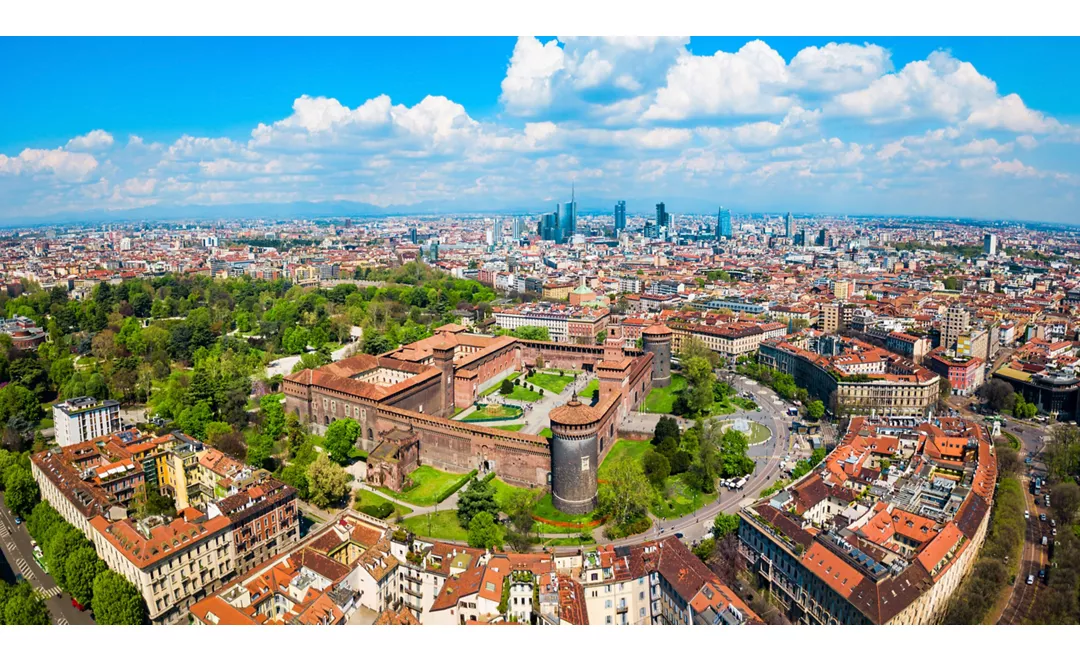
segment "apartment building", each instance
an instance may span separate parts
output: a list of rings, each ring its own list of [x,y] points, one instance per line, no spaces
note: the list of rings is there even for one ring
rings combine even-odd
[[[62,447],[80,443],[95,438],[115,433],[121,429],[119,402],[112,400],[99,401],[92,397],[78,397],[54,404],[52,408],[56,442]]]
[[[511,330],[527,326],[547,328],[552,342],[595,345],[597,336],[606,330],[610,314],[607,309],[543,303],[521,305],[511,308],[497,308],[492,312],[498,327]]]
[[[390,550],[390,527],[384,522],[357,512],[346,510],[300,545],[288,548],[247,571],[238,571],[234,578],[190,607],[192,624],[203,625],[338,625],[348,622],[373,624],[382,613],[398,614],[399,600],[398,571],[400,564]],[[406,616],[407,622],[416,623],[415,617]]]
[[[840,444],[827,456],[821,466],[794,483],[740,511],[739,535],[749,568],[791,621],[807,624],[871,624],[922,625],[940,623],[952,595],[973,566],[986,535],[997,475],[993,443],[980,426],[963,418],[915,419],[908,417],[871,420],[863,417],[853,417]]]
[[[952,394],[962,396],[972,396],[979,387],[983,384],[985,376],[985,363],[982,359],[975,357],[970,357],[951,352],[940,347],[931,351],[928,357],[927,365],[930,370],[949,381]]]
[[[92,532],[90,536],[99,556],[113,570],[124,576],[138,589],[147,605],[150,619],[153,623],[171,624],[184,622],[189,607],[201,598],[217,589],[234,574],[235,568],[230,520],[223,516],[211,517],[190,507],[171,520],[155,517],[137,521],[132,519],[110,520],[98,515],[89,521]]]
[[[759,345],[758,362],[793,376],[797,386],[806,388],[811,397],[820,399],[833,414],[921,415],[933,408],[939,397],[939,376],[929,370],[899,356],[861,341],[824,334],[803,347],[785,341],[769,340]]]

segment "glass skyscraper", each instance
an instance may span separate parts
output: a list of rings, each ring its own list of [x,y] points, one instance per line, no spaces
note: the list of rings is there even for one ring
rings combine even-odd
[[[716,236],[718,238],[722,238],[733,239],[733,229],[732,227],[730,211],[724,207],[720,207],[718,213]]]
[[[665,204],[662,202],[656,205],[656,213],[657,237],[666,240],[670,237],[670,214],[665,211]]]
[[[626,201],[621,200],[616,203],[614,211],[614,228],[616,236],[625,231],[626,223]]]

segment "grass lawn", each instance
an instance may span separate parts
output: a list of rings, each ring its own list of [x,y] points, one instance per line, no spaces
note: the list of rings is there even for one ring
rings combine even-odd
[[[481,397],[487,396],[498,391],[503,380],[515,381],[522,374],[515,371],[502,380],[500,380],[492,386],[479,393]]]
[[[510,418],[516,418],[522,416],[522,411],[515,407],[510,407],[498,405],[492,406],[484,406],[466,416],[463,421],[482,421],[491,419]]]
[[[750,431],[749,444],[757,444],[768,440],[771,434],[770,430],[765,426],[756,422],[750,422]]]
[[[650,509],[656,516],[666,519],[677,518],[691,513],[715,500],[717,493],[703,494],[682,482],[681,475],[666,478],[664,491],[659,498],[654,499]]]
[[[587,541],[581,537],[576,536],[565,538],[541,538],[540,543],[544,546],[550,547],[557,546],[574,546],[572,547],[582,546],[589,547],[596,543],[595,539],[590,535]]]
[[[511,424],[507,425],[501,425],[492,427],[500,430],[511,431],[519,431],[524,428],[527,424]]]
[[[359,489],[355,491],[355,503],[354,508],[359,511],[368,506],[377,506],[384,503],[389,503],[393,505],[395,510],[395,515],[406,516],[411,514],[413,510],[408,507],[391,501],[374,492],[364,489]]]
[[[742,397],[731,397],[731,402],[740,408],[751,411],[755,411],[759,409],[758,403]]]
[[[409,475],[415,485],[400,494],[383,487],[378,489],[390,496],[418,506],[430,506],[436,504],[436,499],[443,490],[462,478],[463,475],[443,472],[426,465],[419,467]]]
[[[628,456],[636,462],[640,462],[645,454],[652,445],[646,441],[641,441],[619,440],[611,449],[603,462],[599,468],[597,476],[600,480],[605,479],[607,473],[616,462],[623,456]]]
[[[728,415],[736,412],[736,408],[727,400],[715,401],[710,410],[708,415]]]
[[[549,520],[557,522],[580,523],[585,523],[590,522],[593,518],[593,514],[571,515],[558,510],[554,506],[550,492],[544,495],[538,502],[533,511],[534,515]],[[573,529],[567,529],[566,532],[573,532]]]
[[[593,395],[599,388],[599,383],[598,379],[592,379],[588,384],[579,394],[578,396],[585,399],[591,399]]]
[[[511,394],[505,396],[506,399],[529,402],[534,402],[543,398],[543,394],[538,392],[529,390],[521,386],[516,386]]]
[[[536,372],[525,380],[535,385],[560,395],[566,387],[575,380],[575,376],[571,375],[565,375],[561,376],[556,372]]]
[[[686,380],[683,376],[673,373],[671,385],[664,388],[653,388],[650,392],[645,403],[645,412],[663,414],[670,414],[677,399],[679,393],[686,388],[687,384]]]
[[[520,491],[529,492],[529,489],[509,485],[498,478],[493,478],[490,483],[495,490],[495,499],[501,508],[505,508],[506,502],[510,495],[515,492]]]
[[[553,434],[550,428],[545,428],[540,431],[538,435],[542,437],[549,438],[549,439],[553,437]]]
[[[460,524],[457,518],[456,510],[452,509],[403,519],[401,525],[406,529],[420,536],[459,541],[467,541],[468,533]]]

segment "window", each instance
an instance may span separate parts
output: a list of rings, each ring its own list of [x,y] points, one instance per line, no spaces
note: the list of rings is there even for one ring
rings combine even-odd
[[[611,617],[610,615],[605,617],[605,621],[606,625],[611,625],[612,623],[612,615]]]
[[[612,602],[610,599],[605,601],[605,609],[611,609],[612,607]]]
[[[581,472],[585,472],[589,471],[590,467],[590,458],[587,456],[582,456],[581,459]]]

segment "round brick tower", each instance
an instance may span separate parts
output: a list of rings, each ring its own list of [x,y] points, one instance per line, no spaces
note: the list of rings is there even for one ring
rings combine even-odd
[[[642,331],[642,346],[644,351],[653,353],[652,387],[668,387],[671,383],[671,354],[672,332],[666,325],[658,322]]]
[[[596,410],[573,399],[568,404],[552,410],[549,414],[552,436],[550,443],[552,478],[552,498],[555,508],[572,515],[587,514],[597,506],[597,488],[598,448],[597,435],[600,418]]]

